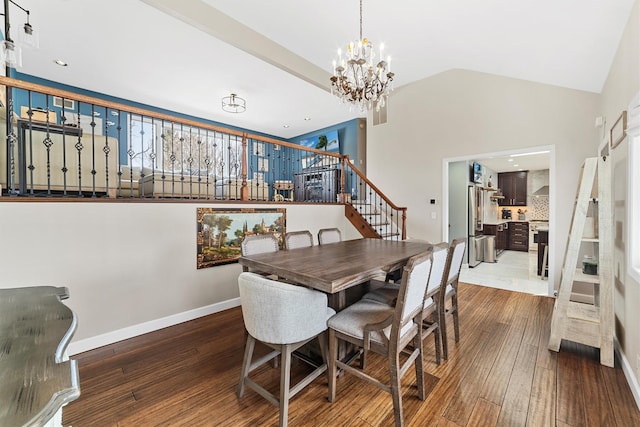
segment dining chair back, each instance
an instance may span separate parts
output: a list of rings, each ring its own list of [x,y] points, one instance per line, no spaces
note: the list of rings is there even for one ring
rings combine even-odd
[[[458,289],[458,280],[466,249],[467,239],[463,237],[452,240],[450,247],[446,270],[446,278],[441,295],[440,325],[442,341],[443,357],[446,361],[448,357],[448,347],[446,321],[446,307],[449,300],[451,307],[450,312],[453,318],[455,342],[459,342],[460,337],[459,324]]]
[[[422,336],[423,340],[430,335],[434,334],[436,363],[440,365],[441,357],[440,305],[440,293],[444,288],[446,276],[445,272],[448,261],[449,245],[445,242],[432,246],[432,254],[433,260],[424,302],[423,317],[423,327]],[[365,294],[362,298],[366,300],[370,300],[389,305],[395,305],[397,299],[399,294],[400,285],[396,283],[387,283],[374,289]]]
[[[334,243],[342,241],[341,233],[338,228],[326,228],[318,230],[318,241],[319,245]]]
[[[436,363],[440,365],[441,359],[441,339],[440,314],[442,309],[441,300],[441,293],[444,289],[444,285],[446,282],[446,270],[448,259],[449,247],[448,243],[444,242],[433,246],[433,258],[431,272],[426,292],[423,310],[423,323],[422,338],[423,340],[433,333],[434,338]]]
[[[312,234],[307,230],[302,231],[287,232],[285,235],[285,249],[290,250],[313,246],[313,238]]]
[[[279,426],[286,426],[288,421],[288,406],[290,398],[327,370],[326,357],[326,338],[327,320],[336,312],[329,307],[326,294],[300,286],[274,281],[256,274],[244,272],[238,276],[238,281],[242,313],[247,333],[245,350],[237,393],[238,397],[242,397],[246,386],[257,392],[271,403],[279,407]],[[318,338],[323,362],[294,386],[290,388],[291,366],[291,359],[294,351],[315,338]],[[273,394],[250,378],[248,374],[281,354],[280,369],[280,388],[278,396]],[[252,363],[253,352],[256,340],[271,348],[272,352]]]
[[[279,243],[277,238],[272,234],[264,234],[262,235],[250,235],[245,237],[241,244],[241,253],[243,256],[254,255],[264,253],[271,253],[279,251]],[[246,272],[250,270],[245,266],[244,265],[242,270]]]
[[[401,387],[401,378],[414,363],[419,397],[423,401],[426,396],[424,384],[424,377],[422,347],[422,316],[427,286],[431,272],[432,258],[432,251],[428,250],[409,259],[404,269],[395,306],[391,306],[374,301],[363,299],[339,312],[328,321],[329,331],[329,401],[334,402],[336,395],[336,378],[339,368],[373,384],[392,395],[395,426],[403,426],[403,417]],[[364,352],[373,351],[387,357],[390,371],[388,384],[379,380],[361,370],[338,358],[338,344],[340,340],[352,343],[362,348]],[[409,355],[405,358],[400,358],[400,353]]]

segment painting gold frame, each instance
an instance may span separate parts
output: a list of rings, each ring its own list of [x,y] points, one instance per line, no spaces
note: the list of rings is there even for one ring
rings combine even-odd
[[[277,237],[282,249],[286,225],[286,209],[282,208],[271,209],[255,208],[240,208],[236,209],[228,208],[197,208],[197,269],[205,268],[237,262],[241,254],[241,243],[246,236],[257,234],[272,234]]]

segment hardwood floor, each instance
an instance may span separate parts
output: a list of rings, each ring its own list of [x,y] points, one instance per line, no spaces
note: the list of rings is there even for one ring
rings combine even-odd
[[[547,346],[553,299],[480,286],[460,284],[461,342],[454,344],[452,325],[449,320],[449,360],[436,366],[433,339],[425,341],[427,399],[421,402],[417,397],[414,369],[410,370],[402,380],[405,424],[409,426],[640,426],[640,414],[620,367],[610,368],[599,365],[599,350],[563,341],[560,353],[548,352]],[[244,345],[243,323],[240,308],[229,310],[77,355],[80,368],[81,397],[64,408],[64,426],[265,426],[278,425],[278,409],[249,389],[241,400],[235,395]],[[327,382],[325,377],[318,378],[291,400],[289,412],[290,426],[393,426],[393,415],[390,395],[352,376],[344,375],[337,381],[337,400],[332,404],[327,401]],[[260,383],[270,382],[277,391],[280,370],[266,366],[255,376]],[[369,354],[367,372],[385,376],[386,364],[379,356]],[[301,376],[308,367],[300,361],[293,369],[294,375]]]

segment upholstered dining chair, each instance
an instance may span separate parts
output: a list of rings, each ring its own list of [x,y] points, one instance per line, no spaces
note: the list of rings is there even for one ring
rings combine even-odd
[[[318,241],[319,245],[322,245],[332,243],[340,242],[342,239],[340,230],[337,228],[326,228],[318,230]]]
[[[285,235],[285,248],[288,250],[313,246],[313,235],[307,230],[302,231],[287,232]]]
[[[250,235],[245,237],[241,244],[241,253],[243,256],[248,255],[254,255],[264,253],[279,252],[279,243],[277,238],[272,234],[265,234],[263,235]],[[246,272],[250,270],[245,266],[244,265],[242,270]]]
[[[442,339],[443,357],[446,361],[448,357],[448,347],[446,321],[446,307],[448,302],[451,301],[451,308],[450,312],[453,318],[455,342],[459,342],[460,337],[459,326],[458,293],[458,280],[466,249],[467,239],[463,237],[452,240],[449,250],[446,272],[446,279],[441,297],[440,325]]]
[[[440,297],[446,283],[446,270],[449,259],[449,244],[445,242],[432,246],[432,255],[433,259],[432,263],[431,272],[426,292],[423,313],[423,325],[422,338],[423,340],[430,335],[434,334],[436,363],[440,365],[441,359],[441,340],[440,321],[443,308]],[[395,283],[387,283],[383,286],[373,290],[364,295],[363,299],[374,301],[389,305],[395,305],[399,290],[400,285]]]
[[[422,316],[426,290],[431,270],[432,254],[430,250],[410,258],[404,269],[397,300],[394,307],[374,301],[363,299],[341,311],[329,319],[329,401],[333,402],[336,397],[336,377],[338,368],[369,382],[391,394],[393,403],[395,426],[403,426],[401,378],[414,363],[419,397],[423,401],[426,396],[424,382],[422,344]],[[362,348],[364,352],[373,351],[388,358],[389,374],[389,383],[384,382],[338,359],[338,344],[340,340],[352,343]],[[409,354],[404,363],[400,363],[400,355],[403,351]]]
[[[271,403],[279,407],[279,426],[287,426],[289,399],[327,370],[326,359],[327,355],[326,338],[327,320],[336,312],[328,306],[326,294],[300,286],[274,281],[254,273],[242,272],[238,279],[242,312],[246,329],[248,333],[237,394],[240,399],[244,395],[245,385],[257,392]],[[290,387],[291,359],[294,351],[315,338],[319,340],[323,363],[292,387]],[[249,374],[257,368],[273,359],[281,354],[280,388],[278,397],[250,379]],[[272,352],[252,363],[253,352],[256,340],[272,348]]]

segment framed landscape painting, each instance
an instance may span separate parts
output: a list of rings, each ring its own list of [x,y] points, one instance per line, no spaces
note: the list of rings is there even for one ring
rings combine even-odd
[[[235,209],[197,208],[197,265],[198,269],[237,262],[241,254],[241,244],[246,236],[258,234],[272,234],[276,236],[282,249],[286,222],[286,208],[272,209],[248,208],[242,209]]]

